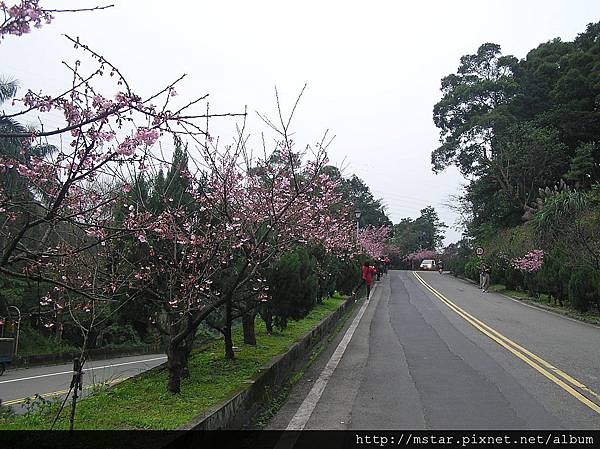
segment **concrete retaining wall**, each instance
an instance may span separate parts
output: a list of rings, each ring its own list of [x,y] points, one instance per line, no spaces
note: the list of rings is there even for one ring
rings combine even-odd
[[[284,354],[277,357],[261,369],[254,381],[245,389],[236,393],[229,399],[198,416],[177,430],[203,430],[240,429],[247,425],[257,414],[282,388],[293,374],[305,365],[308,357],[317,344],[323,340],[336,326],[342,316],[354,302],[349,298],[344,304],[330,315],[322,320],[314,329],[306,334]]]

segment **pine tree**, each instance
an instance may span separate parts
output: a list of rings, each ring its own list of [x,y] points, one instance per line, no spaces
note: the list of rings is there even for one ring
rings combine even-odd
[[[564,175],[564,179],[575,184],[575,185],[588,190],[592,184],[598,182],[599,168],[595,160],[595,154],[598,153],[598,146],[594,143],[587,143],[579,146],[576,151],[575,155],[571,160],[569,171]]]

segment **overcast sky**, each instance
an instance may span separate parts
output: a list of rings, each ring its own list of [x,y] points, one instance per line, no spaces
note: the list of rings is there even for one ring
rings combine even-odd
[[[600,21],[600,0],[404,1],[236,1],[162,0],[60,1],[41,1],[47,7],[80,7],[114,3],[116,7],[103,11],[59,16],[52,24],[21,38],[8,37],[0,45],[0,74],[18,79],[23,87],[55,93],[69,84],[69,76],[60,63],[82,57],[60,34],[76,35],[118,66],[138,93],[151,94],[184,73],[189,76],[178,90],[180,99],[209,93],[213,112],[240,112],[248,105],[248,130],[257,137],[263,129],[255,111],[275,116],[274,86],[278,87],[284,107],[289,109],[304,84],[309,83],[295,119],[296,142],[315,143],[326,129],[337,136],[328,151],[333,164],[345,167],[345,175],[357,174],[387,206],[389,215],[395,223],[403,217],[417,217],[421,208],[432,204],[446,223],[452,225],[457,218],[443,205],[452,194],[458,193],[463,180],[454,168],[436,176],[431,172],[430,153],[438,145],[438,134],[432,120],[432,107],[440,98],[440,78],[456,71],[461,55],[474,53],[483,42],[499,43],[504,53],[523,58],[531,48],[556,37],[570,41],[591,22]],[[225,140],[233,132],[234,122],[226,119],[217,127]],[[457,240],[461,234],[449,228],[445,243]]]

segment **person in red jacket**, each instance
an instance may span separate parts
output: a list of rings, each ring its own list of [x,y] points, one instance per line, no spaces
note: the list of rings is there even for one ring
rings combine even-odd
[[[373,274],[377,273],[377,271],[373,266],[369,266],[368,262],[365,262],[361,270],[361,281],[357,288],[355,289],[354,294],[363,286],[361,285],[366,285],[367,290],[367,294],[366,299],[368,300],[370,295],[370,291],[373,280]]]

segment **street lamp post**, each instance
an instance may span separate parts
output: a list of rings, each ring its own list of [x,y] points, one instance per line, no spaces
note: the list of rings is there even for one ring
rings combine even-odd
[[[7,308],[13,308],[17,311],[18,317],[17,325],[17,329],[15,341],[15,345],[14,356],[18,356],[18,348],[20,331],[21,313],[18,307],[12,305]]]
[[[356,232],[357,238],[358,240],[359,232],[359,223],[361,215],[361,211],[358,209],[355,210],[356,226]]]

